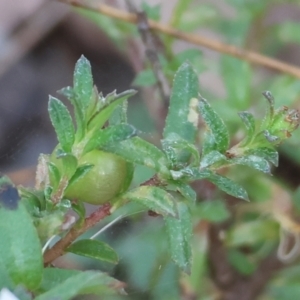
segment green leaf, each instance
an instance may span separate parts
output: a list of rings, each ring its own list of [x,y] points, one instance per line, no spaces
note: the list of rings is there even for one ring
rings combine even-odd
[[[77,224],[81,224],[81,222],[83,222],[85,218],[86,212],[85,206],[83,202],[82,201],[78,201],[76,202],[72,202],[72,208],[77,215],[78,215],[79,219],[77,222],[79,223]]]
[[[48,109],[51,121],[57,135],[58,140],[62,148],[66,152],[71,152],[75,137],[75,132],[74,127],[71,116],[66,106],[59,100],[51,96],[49,98]]]
[[[271,172],[270,166],[267,160],[261,157],[253,155],[247,155],[249,156],[244,156],[230,159],[230,162],[234,164],[245,165],[262,172],[268,174],[272,173]]]
[[[119,143],[109,144],[102,148],[105,150],[114,153],[120,156],[125,159],[125,160],[134,164],[138,164],[146,166],[164,174],[167,175],[169,174],[168,167],[168,161],[165,155],[162,151],[152,144],[138,137],[133,137],[135,138],[128,139]]]
[[[178,181],[178,180],[191,181],[195,180],[195,178],[200,179],[197,177],[199,174],[199,169],[197,168],[193,168],[187,167],[177,171],[175,170],[171,170],[170,173],[173,180]],[[203,178],[205,178],[206,174],[206,172],[204,176]]]
[[[230,247],[235,247],[252,246],[267,241],[278,241],[278,223],[272,220],[262,219],[257,219],[259,220],[250,221],[242,223],[237,224],[229,230],[226,236],[226,244]]]
[[[249,154],[261,157],[273,164],[276,167],[278,167],[278,162],[279,158],[278,153],[276,150],[276,149],[265,147],[260,147],[262,148],[249,149],[249,150],[245,152],[245,154]]]
[[[40,285],[37,290],[39,293],[43,293],[55,287],[63,282],[69,278],[73,277],[72,276],[80,274],[83,271],[77,270],[67,269],[63,269],[52,267],[50,268],[45,268],[43,273],[43,277]]]
[[[78,180],[86,175],[93,167],[94,166],[90,164],[86,164],[78,167],[73,175],[69,181],[68,187],[69,186],[75,184]]]
[[[178,202],[178,218],[174,218],[168,216],[164,218],[167,232],[169,240],[171,256],[174,261],[184,272],[188,274],[190,273],[192,256],[191,249],[192,225],[191,215],[188,206],[183,202]]]
[[[77,166],[78,162],[76,157],[73,154],[69,153],[62,152],[60,149],[57,149],[56,153],[55,151],[56,157],[56,163],[58,168],[60,169],[61,173],[62,176],[66,176],[69,179],[73,176],[77,168]]]
[[[74,90],[79,105],[82,110],[84,115],[91,101],[91,99],[93,88],[93,79],[91,70],[91,66],[88,60],[82,55],[75,65],[74,76],[73,80]]]
[[[132,84],[133,86],[137,86],[146,87],[156,84],[157,80],[153,71],[151,70],[153,69],[145,69],[147,70],[143,70],[137,74]]]
[[[239,112],[239,115],[245,125],[246,129],[246,133],[247,135],[245,139],[246,140],[242,142],[242,145],[245,145],[251,141],[255,133],[255,120],[252,114],[246,111],[242,111],[244,112]]]
[[[142,7],[143,11],[145,11],[147,15],[147,17],[156,21],[158,21],[160,20],[160,16],[161,6],[160,4],[154,5],[149,5],[146,1],[142,1]]]
[[[108,121],[109,125],[109,126],[113,126],[121,124],[126,124],[128,123],[127,116],[128,104],[128,100],[125,100],[115,108]]]
[[[213,151],[218,151],[214,149],[217,147],[216,146],[215,143],[215,139],[213,135],[210,131],[206,131],[205,130],[204,135],[202,142],[202,157],[206,157],[205,156]]]
[[[226,207],[224,201],[218,200],[208,200],[210,201],[205,201],[197,204],[197,208],[195,209],[195,213],[197,217],[198,218],[208,220],[208,221],[217,223],[218,222],[222,222],[229,218],[230,214]]]
[[[250,275],[256,270],[256,266],[245,254],[240,251],[234,249],[230,249],[228,252],[228,260],[231,265],[240,273],[244,275]]]
[[[121,142],[122,141],[131,138],[137,134],[137,130],[131,125],[127,124],[117,124],[119,125],[110,126],[102,130],[97,130],[93,136],[91,138],[87,144],[84,149],[84,153],[86,153],[90,151],[95,149],[99,149],[104,146],[108,144]]]
[[[166,74],[170,74],[171,75],[169,76],[173,78],[174,74],[183,63],[188,62],[191,64],[196,72],[200,72],[205,68],[203,62],[202,56],[202,52],[198,49],[188,49],[181,52],[177,53],[175,57],[164,67]]]
[[[227,160],[226,156],[222,154],[218,151],[212,150],[214,151],[209,152],[209,153],[202,157],[200,164],[200,169],[203,169],[218,163],[226,162]]]
[[[195,204],[197,199],[197,195],[195,191],[187,184],[182,183],[176,183],[176,188],[179,193],[187,200],[191,203],[194,204]]]
[[[198,94],[199,90],[198,77],[192,67],[189,63],[183,63],[175,75],[173,85],[170,101],[170,105],[163,134],[164,139],[168,139],[171,134],[175,133],[189,142],[194,143],[197,131],[198,123]]]
[[[289,43],[300,43],[300,39],[299,34],[300,26],[298,22],[294,22],[288,21],[289,22],[285,22],[279,26],[278,31],[278,36],[281,41],[286,44]]]
[[[50,162],[48,164],[48,168],[50,181],[52,184],[53,189],[55,189],[57,188],[61,178],[60,179],[60,174],[59,170],[55,164]]]
[[[41,247],[37,232],[33,224],[33,222],[23,203],[19,199],[17,189],[12,186],[6,177],[2,177],[0,183],[0,238],[1,242],[0,253],[0,264],[4,266],[7,272],[15,284],[22,284],[29,289],[33,289],[37,287],[41,281],[43,269],[43,264]]]
[[[187,11],[192,0],[181,0],[177,1],[177,2],[173,12],[170,24],[174,27],[176,28],[178,27],[183,16],[183,13]]]
[[[168,138],[161,141],[163,149],[171,163],[173,169],[179,169],[190,163],[195,166],[199,165],[200,156],[197,148],[193,144],[182,138],[175,133],[173,133],[168,136]]]
[[[248,62],[245,62],[233,57],[223,55],[221,59],[221,67],[222,77],[224,81],[227,92],[227,97],[226,101],[229,106],[238,110],[243,110],[250,106],[251,84],[252,73]]]
[[[8,271],[6,267],[2,262],[0,259],[0,290],[1,292],[2,288],[7,288],[11,290],[15,287],[14,286],[13,282],[8,273]]]
[[[85,130],[85,119],[82,108],[72,87],[67,87],[58,91],[58,93],[66,97],[70,102],[73,105],[77,128],[76,134],[76,138],[80,141],[83,137]]]
[[[181,21],[178,27],[180,30],[188,32],[192,32],[208,24],[213,24],[210,22],[212,22],[216,23],[216,19],[219,18],[219,14],[215,5],[211,3],[206,4],[202,2],[201,6],[197,5],[194,5],[193,8],[186,11],[182,14]]]
[[[104,98],[100,99],[98,102],[99,107],[98,107],[97,111],[91,119],[89,120],[88,127],[89,130],[94,129],[101,129],[105,123],[109,119],[116,107],[133,95],[137,93],[136,92],[135,90],[131,89],[118,94],[115,91],[109,94]]]
[[[226,177],[222,176],[207,169],[200,171],[196,169],[193,169],[193,179],[196,180],[206,179],[210,181],[216,185],[219,189],[234,197],[249,201],[248,195],[244,188],[230,179]]]
[[[35,298],[37,300],[45,300],[54,299],[65,300],[69,300],[78,295],[87,294],[94,294],[103,296],[110,294],[115,294],[116,292],[123,293],[124,284],[110,277],[104,273],[93,271],[85,271],[83,272],[71,270],[66,270],[54,268],[49,269],[45,269],[42,283],[40,289],[46,291],[46,292],[40,295]]]
[[[220,118],[207,101],[207,100],[201,97],[199,103],[199,111],[205,122],[209,130],[215,146],[216,147],[212,150],[216,150],[222,153],[223,153],[228,149],[229,143],[229,134],[226,125],[225,125],[223,120]]]
[[[128,201],[134,201],[141,204],[145,206],[149,209],[155,212],[164,216],[169,215],[175,217],[177,214],[174,202],[173,196],[162,189],[157,187],[151,186],[141,186],[134,189],[122,195],[121,198]]]
[[[105,261],[110,263],[117,264],[118,262],[118,257],[115,251],[108,245],[107,244],[97,240],[86,239],[84,240],[80,240],[75,242],[70,246],[66,249],[66,252],[70,252],[78,255],[93,258],[101,261]]]

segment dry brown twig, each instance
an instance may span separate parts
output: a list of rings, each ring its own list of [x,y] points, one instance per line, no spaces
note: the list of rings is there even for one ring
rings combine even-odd
[[[227,54],[246,61],[273,69],[296,77],[300,79],[300,68],[294,66],[272,58],[263,55],[259,53],[243,49],[198,35],[183,32],[172,27],[166,24],[149,20],[149,28],[155,31],[166,34],[199,46],[203,46],[221,53]],[[61,2],[100,13],[116,19],[131,23],[137,23],[138,21],[136,14],[128,13],[107,5],[83,0],[58,0]]]

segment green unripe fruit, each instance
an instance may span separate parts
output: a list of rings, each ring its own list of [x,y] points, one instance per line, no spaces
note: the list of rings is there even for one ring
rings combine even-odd
[[[92,164],[93,168],[85,175],[69,186],[64,193],[64,197],[73,200],[75,199],[95,205],[99,205],[108,202],[122,192],[127,190],[133,178],[133,165],[127,162],[120,157],[114,154],[97,150],[92,150],[79,159],[78,165]]]

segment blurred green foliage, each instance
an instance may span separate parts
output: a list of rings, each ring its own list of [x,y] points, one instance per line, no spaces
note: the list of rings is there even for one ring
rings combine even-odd
[[[278,248],[279,241],[279,227],[284,226],[273,211],[273,202],[279,196],[273,190],[273,185],[289,193],[290,197],[286,202],[293,202],[299,209],[299,191],[293,192],[288,178],[278,178],[259,173],[243,166],[237,166],[224,172],[247,189],[251,204],[240,203],[233,207],[227,205],[223,194],[215,191],[211,192],[209,202],[206,196],[197,195],[199,202],[193,212],[193,223],[196,228],[206,223],[215,224],[231,221],[225,232],[225,244],[228,249],[228,262],[243,276],[254,274],[260,261]],[[223,117],[234,142],[241,140],[245,130],[236,112],[250,109],[257,116],[263,116],[265,112],[265,102],[260,93],[265,90],[270,90],[276,99],[276,106],[299,107],[300,80],[284,74],[262,71],[261,67],[221,54],[215,59],[208,59],[201,51],[192,46],[182,52],[176,52],[176,40],[170,36],[159,35],[166,52],[158,54],[163,72],[168,79],[172,78],[176,69],[185,60],[190,61],[199,74],[206,71],[213,73],[219,79],[222,86],[213,88],[201,85],[201,94],[210,99],[212,107]],[[204,3],[195,0],[191,1],[177,0],[169,23],[174,27],[187,32],[198,32],[202,29],[208,30],[224,42],[275,57],[291,45],[298,45],[300,25],[285,15],[278,21],[272,20],[272,12],[286,8],[300,12],[299,1],[283,1],[279,0],[257,1],[225,0],[222,4]],[[208,269],[208,242],[204,228],[200,235],[196,232],[193,243],[194,264],[190,278],[186,278],[162,258],[167,247],[159,230],[158,221],[143,218],[139,223],[126,230],[126,236],[117,241],[117,251],[122,259],[132,288],[131,299],[139,299],[147,295],[147,299],[181,299],[179,290],[189,290],[196,299],[213,299],[218,292]],[[259,299],[300,299],[300,273],[296,258],[295,266],[291,267],[287,266],[277,274],[275,279],[268,282],[267,287]],[[124,52],[128,51],[124,42],[127,37],[138,38],[136,27],[111,20],[109,26],[103,24],[108,17],[96,16],[97,22],[107,35],[114,39]],[[300,167],[300,131],[296,131],[291,138],[281,146],[280,150],[295,166]],[[149,63],[144,62],[145,69],[136,76],[133,85],[143,87],[153,87],[157,81]],[[142,7],[150,19],[160,20],[160,5],[152,6],[144,1]],[[132,108],[129,118],[134,121],[137,127],[145,127],[145,119],[137,119],[140,109],[140,104]],[[154,126],[148,126],[152,130],[151,137],[156,136]],[[170,294],[166,295],[162,286],[168,287]],[[154,247],[152,236],[159,245]]]

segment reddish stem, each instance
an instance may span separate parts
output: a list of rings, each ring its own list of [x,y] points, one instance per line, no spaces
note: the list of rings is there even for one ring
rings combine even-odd
[[[50,249],[47,250],[44,255],[44,265],[48,265],[57,258],[63,255],[65,251],[64,251],[67,247],[71,245],[74,240],[79,236],[85,232],[107,216],[110,215],[111,204],[107,203],[100,207],[88,217],[85,220],[83,225],[79,228],[75,226],[60,240]]]

